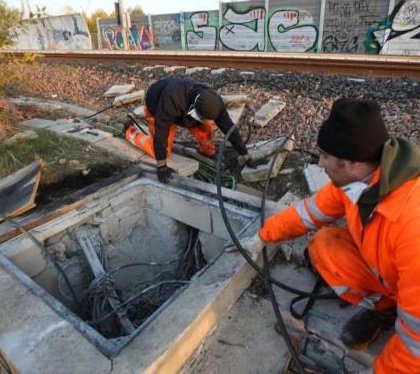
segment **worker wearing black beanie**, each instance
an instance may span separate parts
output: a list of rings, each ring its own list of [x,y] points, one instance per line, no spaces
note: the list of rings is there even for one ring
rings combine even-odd
[[[389,139],[389,135],[382,118],[379,105],[375,101],[343,98],[334,102],[329,117],[323,123],[318,134],[318,145],[321,150],[335,157],[352,161],[379,163],[384,143]]]

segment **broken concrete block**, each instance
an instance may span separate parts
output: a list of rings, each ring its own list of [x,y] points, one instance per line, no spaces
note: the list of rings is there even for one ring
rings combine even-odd
[[[107,98],[118,97],[116,96],[127,94],[131,92],[135,89],[135,86],[132,84],[127,84],[123,85],[115,85],[108,89],[103,95],[103,97],[109,97]]]
[[[205,67],[196,67],[192,68],[187,68],[185,72],[186,75],[190,75],[195,73],[197,72],[206,71],[204,70],[208,70],[211,68]]]
[[[230,116],[234,124],[238,124],[244,112],[245,108],[245,104],[243,104],[238,107],[230,108],[227,109]]]
[[[325,173],[324,169],[314,164],[310,164],[303,170],[308,186],[310,193],[313,194],[318,191],[321,187],[327,183],[330,179],[326,173]]]
[[[247,145],[247,148],[250,154],[253,159],[258,160],[264,159],[275,154],[277,150],[281,147],[285,148],[286,147],[290,147],[290,143],[287,143],[285,135],[274,139],[272,139],[258,142],[253,144]],[[292,136],[290,140],[294,140],[294,136]]]
[[[117,107],[134,103],[143,100],[145,95],[145,91],[144,90],[140,90],[140,91],[131,92],[131,93],[115,97],[113,104],[116,108]]]
[[[268,178],[270,169],[271,167],[272,159],[269,159],[266,164],[258,165],[257,168],[250,168],[246,166],[241,172],[243,179],[249,182],[253,182],[265,180]],[[294,144],[293,140],[291,138],[285,142],[284,146],[284,150],[280,152],[274,161],[270,177],[272,178],[277,176],[281,167],[285,160],[288,154],[293,150]]]
[[[218,68],[220,69],[215,69],[211,70],[211,74],[216,75],[222,74],[224,73],[229,69],[225,68]]]
[[[164,68],[166,66],[164,65],[156,65],[152,66],[147,66],[143,68],[144,71],[148,71],[153,70],[160,68]]]
[[[241,76],[245,78],[254,78],[255,74],[254,72],[250,71],[242,71],[238,74]]]
[[[171,67],[166,67],[163,69],[165,73],[169,73],[173,72],[183,69],[187,68],[184,66],[169,66]]]
[[[249,95],[221,95],[221,97],[226,107],[234,107],[239,106],[239,105],[248,103],[250,100],[248,96]]]
[[[144,105],[141,105],[136,108],[135,108],[133,112],[136,116],[136,117],[140,118],[144,118]]]
[[[268,122],[272,120],[275,116],[283,110],[286,104],[286,103],[280,100],[272,98],[265,104],[259,109],[255,115],[254,123],[262,127],[266,126]]]

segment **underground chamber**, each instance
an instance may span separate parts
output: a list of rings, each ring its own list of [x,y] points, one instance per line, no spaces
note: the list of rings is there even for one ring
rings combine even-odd
[[[120,185],[92,199],[83,206],[0,245],[3,266],[60,316],[67,321],[106,357],[116,357],[149,325],[154,323],[158,315],[200,280],[224,252],[223,247],[230,238],[222,218],[216,194],[203,187],[204,183],[191,181],[185,186],[163,186],[151,179],[141,178],[124,185]],[[256,209],[239,200],[231,199],[224,203],[230,223],[236,232],[243,233],[257,222],[258,215]],[[205,287],[216,287],[220,280],[219,276],[213,281],[205,281]],[[232,276],[230,269],[228,274],[222,275],[222,279]],[[157,334],[165,334],[156,327]],[[187,311],[189,306],[183,303]]]

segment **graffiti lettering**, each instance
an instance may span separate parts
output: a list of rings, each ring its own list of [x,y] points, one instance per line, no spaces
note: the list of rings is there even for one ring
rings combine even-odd
[[[132,25],[128,32],[128,44],[130,50],[145,50],[153,48],[153,44],[147,26],[142,26]],[[109,26],[102,28],[102,38],[106,43],[107,49],[116,50],[122,50],[124,49],[122,36],[121,32],[121,28],[118,26]]]
[[[284,51],[299,52],[316,51],[319,35],[319,16],[323,2],[316,2],[317,6],[311,6],[310,12],[297,6],[283,7],[271,4],[267,7],[246,2],[222,3],[220,10],[202,11],[177,14],[152,16],[152,31],[145,27],[138,27],[129,31],[129,49],[148,49],[154,47],[165,49],[212,50],[223,49],[243,51]],[[391,16],[387,16],[389,11],[389,0],[325,0],[325,14],[323,28],[322,51],[340,53],[387,53],[408,54],[420,54],[420,0],[398,0]],[[106,30],[102,25],[101,30],[102,40],[106,40],[108,48],[122,48],[119,29],[114,25],[112,30]],[[70,40],[71,34],[62,34],[61,38]],[[281,2],[269,2],[280,4]]]
[[[254,50],[263,51],[265,47],[264,23],[265,17],[265,9],[262,7],[258,7],[244,13],[236,13],[232,8],[228,8],[223,18],[231,24],[224,26],[220,29],[220,39],[224,47],[233,50],[250,51]]]
[[[284,51],[303,52],[312,49],[315,45],[317,38],[317,29],[312,25],[299,25],[300,21],[300,14],[296,11],[277,11],[270,17],[268,29],[270,41],[274,49],[278,51]]]
[[[190,50],[215,50],[217,41],[217,28],[213,26],[209,26],[208,21],[209,17],[207,12],[200,12],[198,13],[192,14],[190,19],[193,27],[193,31],[187,31],[186,35],[187,47]]]
[[[358,47],[358,38],[357,36],[350,39],[341,40],[337,38],[337,37],[333,35],[329,35],[324,39],[323,46],[323,51],[328,52],[351,53],[355,53]]]

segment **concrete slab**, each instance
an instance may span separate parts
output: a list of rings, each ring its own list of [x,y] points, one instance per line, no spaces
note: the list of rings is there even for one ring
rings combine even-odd
[[[99,147],[109,152],[114,154],[119,157],[128,161],[136,162],[139,161],[143,154],[139,152],[136,148],[129,145],[126,140],[120,138],[110,137],[105,139],[104,139],[95,143],[95,146]]]
[[[103,97],[109,98],[113,98],[122,95],[127,94],[131,92],[136,88],[133,84],[124,84],[122,85],[115,85],[109,88],[103,95]]]
[[[169,66],[171,67],[166,67],[163,69],[165,73],[170,73],[185,69],[186,69],[186,66]]]
[[[241,104],[240,106],[236,107],[232,107],[227,109],[228,112],[234,124],[238,124],[245,110],[245,104]]]
[[[245,78],[249,78],[251,79],[255,77],[255,72],[251,71],[242,71],[238,74],[242,77]]]
[[[35,105],[40,108],[45,110],[56,111],[62,110],[64,107],[60,103],[56,102],[52,102],[44,101],[38,98],[26,97],[21,97],[15,98],[11,98],[11,101],[18,106],[33,105]]]
[[[319,167],[320,166],[313,164],[311,164],[306,166],[303,170],[304,175],[306,179],[310,193],[313,194],[317,192],[321,187],[327,183],[330,179],[323,168]]]
[[[149,66],[143,67],[144,72],[145,71],[149,71],[154,70],[159,68],[163,68],[166,66],[164,65],[155,65],[153,66]]]
[[[45,100],[37,98],[29,97],[19,97],[10,100],[17,105],[33,105],[38,107],[49,106],[56,107],[56,110],[64,110],[73,114],[80,117],[86,117],[91,116],[96,119],[103,122],[110,122],[110,117],[103,113],[96,114],[96,111],[84,108],[71,104],[49,100]]]
[[[195,73],[204,71],[209,70],[211,69],[207,67],[195,67],[193,68],[187,68],[185,72],[186,75],[190,75]]]
[[[230,69],[224,68],[217,68],[219,69],[215,69],[211,70],[211,74],[216,75],[224,74],[225,72],[229,70]]]
[[[51,126],[54,126],[55,122],[56,121],[38,118],[32,118],[34,119],[26,120],[21,122],[21,125],[24,126],[32,128],[41,129],[45,129]]]
[[[137,91],[122,95],[115,97],[113,104],[115,107],[119,107],[125,105],[132,104],[143,100],[145,95],[145,91],[143,90],[139,90],[141,91]]]
[[[241,95],[221,95],[221,97],[223,101],[227,107],[233,107],[238,106],[241,104],[245,104],[249,102],[250,102],[250,97],[249,99],[248,95],[244,95],[240,94]]]
[[[66,132],[62,133],[62,135],[69,136],[75,138],[81,139],[90,143],[96,143],[101,141],[105,139],[113,137],[113,134],[102,130],[97,129],[93,129],[89,130],[85,129],[77,132],[72,133]]]
[[[265,104],[259,109],[255,115],[254,123],[259,126],[262,127],[266,126],[274,117],[284,109],[286,103],[276,98],[272,98]]]
[[[72,129],[81,124],[84,125],[89,125],[86,123],[76,123],[71,119],[60,119],[53,122],[55,123],[48,127],[48,130],[56,133],[62,135],[66,135],[67,131]]]
[[[140,105],[134,109],[133,113],[139,118],[144,118],[144,105]]]
[[[271,165],[273,157],[264,164],[258,165],[255,169],[246,166],[242,169],[241,174],[243,179],[249,182],[253,182],[265,180],[268,178]],[[294,143],[292,139],[285,141],[284,147],[284,151],[280,152],[274,161],[274,164],[271,171],[271,178],[276,177],[287,156],[294,147]]]
[[[74,329],[71,324],[62,318],[50,308],[34,293],[2,267],[6,263],[1,260],[0,273],[0,292],[2,296],[0,323],[0,349],[7,358],[15,366],[19,373],[26,374],[50,374],[57,373],[70,374],[76,372],[98,374],[112,372],[112,362],[103,355]],[[74,360],[68,360],[68,356],[77,358],[77,367]]]

